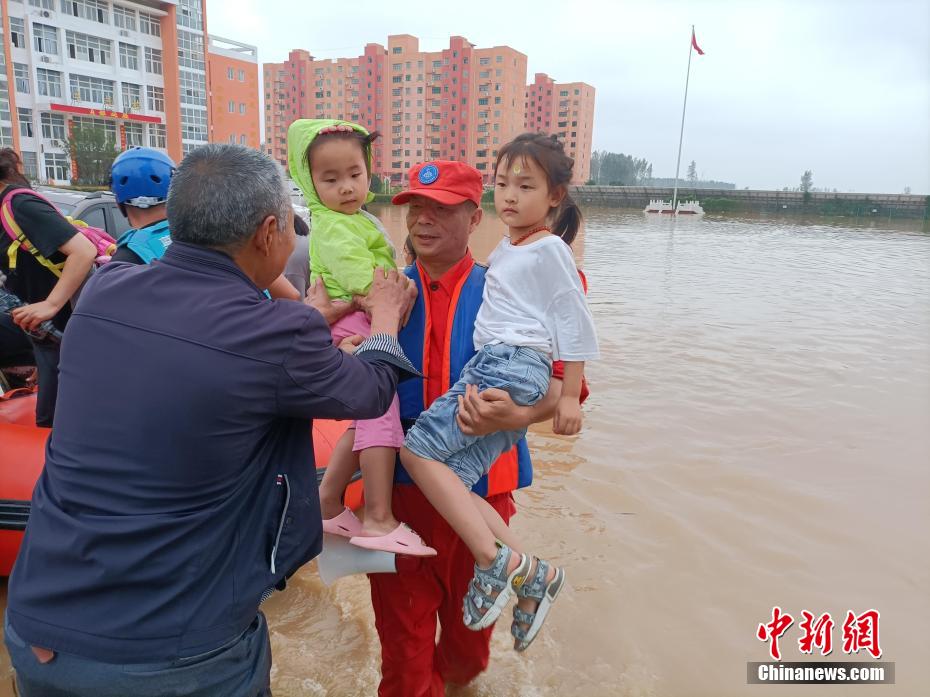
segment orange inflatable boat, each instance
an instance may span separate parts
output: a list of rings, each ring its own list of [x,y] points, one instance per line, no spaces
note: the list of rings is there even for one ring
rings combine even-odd
[[[51,430],[35,426],[35,394],[23,390],[19,395],[7,394],[0,397],[0,576],[8,576],[18,553],[28,519],[33,488],[44,464],[46,440]],[[316,420],[313,426],[314,455],[319,478],[321,478],[334,447],[349,425],[349,421]],[[346,493],[346,504],[354,509],[361,505],[361,481],[354,481]]]

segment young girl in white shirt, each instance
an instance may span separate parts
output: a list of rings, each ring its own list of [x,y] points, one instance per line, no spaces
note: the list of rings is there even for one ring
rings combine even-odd
[[[510,232],[490,255],[482,302],[475,324],[474,343],[477,351],[452,389],[434,402],[407,433],[400,459],[415,483],[470,549],[476,560],[475,574],[464,600],[464,622],[471,630],[482,630],[495,622],[514,592],[519,596],[512,626],[516,650],[523,651],[532,642],[565,582],[565,571],[524,553],[520,542],[488,502],[470,490],[498,457],[525,435],[526,429],[475,436],[465,435],[457,425],[458,398],[469,384],[506,390],[517,405],[532,405],[547,394],[554,359],[564,361],[564,379],[553,422],[555,433],[576,435],[583,424],[579,402],[585,361],[599,358],[595,328],[570,248],[581,222],[580,210],[567,194],[573,163],[557,139],[527,132],[501,148],[495,167],[495,208]]]

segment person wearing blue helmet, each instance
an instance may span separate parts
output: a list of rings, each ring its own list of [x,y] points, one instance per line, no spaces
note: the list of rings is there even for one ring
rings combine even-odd
[[[112,261],[121,261],[136,264],[148,264],[162,257],[171,243],[166,204],[172,176],[178,168],[168,155],[156,149],[144,147],[133,147],[119,155],[112,164],[110,185],[120,209],[132,227],[119,238]],[[265,292],[270,298],[299,300],[303,297],[283,275],[272,283]]]
[[[171,242],[167,217],[166,203],[171,179],[177,168],[173,160],[161,151],[145,147],[134,147],[120,154],[114,161],[111,168],[111,188],[121,211],[132,227],[119,238],[112,260],[140,264],[147,264],[161,257]]]

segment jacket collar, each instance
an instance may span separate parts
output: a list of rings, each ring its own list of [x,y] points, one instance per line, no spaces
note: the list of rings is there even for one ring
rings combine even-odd
[[[218,250],[182,242],[174,241],[166,250],[161,262],[171,266],[208,273],[212,275],[231,276],[236,276],[260,293],[263,293],[241,269],[229,255]]]

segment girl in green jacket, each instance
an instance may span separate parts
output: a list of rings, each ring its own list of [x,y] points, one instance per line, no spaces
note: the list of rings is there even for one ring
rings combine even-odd
[[[395,269],[394,250],[378,220],[361,207],[372,198],[369,189],[371,174],[371,144],[379,134],[368,132],[359,125],[337,120],[303,120],[292,122],[288,132],[288,160],[291,174],[303,193],[311,212],[312,228],[309,242],[311,285],[321,278],[331,301],[351,303],[354,297],[366,295],[371,285],[375,268]],[[342,472],[354,466],[354,457],[337,447],[320,488],[324,532],[345,536],[365,548],[418,556],[433,556],[437,551],[425,545],[414,531],[394,518],[391,505],[395,457],[404,440],[396,394],[389,411],[381,418],[355,422],[353,453],[357,451],[363,478],[365,504],[364,523],[340,503],[342,492],[331,492],[332,482],[344,481]],[[331,326],[335,343],[356,335],[367,337],[371,334],[370,320],[364,312],[355,310]]]

